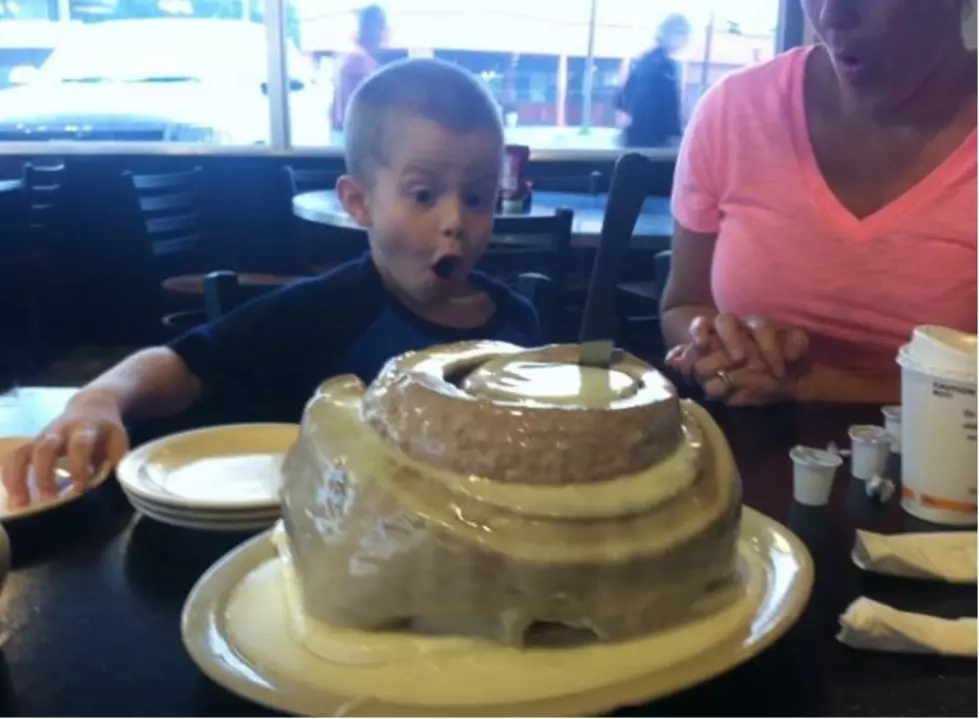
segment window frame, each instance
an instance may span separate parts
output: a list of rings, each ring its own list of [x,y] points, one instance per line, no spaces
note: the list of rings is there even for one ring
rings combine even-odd
[[[270,136],[270,144],[261,146],[229,145],[159,142],[121,142],[117,143],[58,141],[32,142],[0,142],[0,156],[95,156],[157,155],[181,157],[224,156],[313,157],[342,158],[342,148],[335,146],[324,147],[294,146],[291,141],[291,111],[287,86],[286,0],[265,0],[265,26],[268,42],[267,65],[269,70],[267,88]],[[780,0],[779,17],[776,30],[776,52],[783,52],[806,42],[804,13],[798,0]],[[594,149],[565,149],[531,148],[532,161],[550,162],[573,161],[598,162],[613,161],[626,151],[622,148]],[[676,148],[631,148],[655,161],[674,162],[677,155]]]

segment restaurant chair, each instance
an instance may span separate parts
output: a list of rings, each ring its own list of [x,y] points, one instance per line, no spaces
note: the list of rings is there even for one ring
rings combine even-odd
[[[200,268],[203,262],[204,245],[208,232],[202,210],[202,168],[196,167],[189,170],[168,173],[140,174],[130,171],[123,172],[132,192],[132,206],[138,210],[137,226],[142,230],[144,246],[152,256],[161,260],[159,268]]]
[[[529,178],[533,189],[550,192],[564,192],[597,196],[603,193],[607,187],[606,174],[598,170],[587,173],[569,173],[557,175],[536,174],[531,170]]]
[[[304,168],[298,168],[291,165],[287,165],[283,168],[292,196],[307,192],[321,190],[333,190],[341,172]]]
[[[651,280],[622,281],[618,284],[618,297],[620,306],[624,315],[629,316],[654,316],[658,315],[662,294],[669,276],[672,250],[663,250],[653,255],[653,276]]]
[[[535,305],[541,315],[542,331],[548,341],[557,341],[568,334],[566,304],[566,295],[571,257],[571,244],[574,216],[573,211],[560,207],[553,215],[539,216],[496,216],[493,228],[493,239],[477,266],[481,270],[500,279],[519,291],[531,287],[526,275],[536,275],[548,279],[546,294],[537,293]]]
[[[197,308],[203,293],[203,273],[207,266],[206,254],[210,233],[204,210],[202,167],[197,166],[186,170],[158,173],[143,173],[127,170],[122,173],[123,186],[128,195],[128,219],[123,223],[138,234],[129,251],[132,272],[142,275],[142,295],[170,331],[177,331],[196,322],[203,315]]]
[[[32,354],[37,364],[42,364],[46,358],[49,340],[42,329],[50,324],[48,320],[61,304],[61,275],[58,250],[62,245],[64,221],[64,188],[66,172],[64,163],[38,164],[30,162],[24,164],[22,178],[27,224],[26,243],[21,260],[23,270],[31,279],[28,301],[30,317]]]
[[[327,228],[321,225],[314,225],[294,216],[291,207],[292,198],[302,193],[333,191],[342,171],[294,167],[288,164],[283,169],[289,201],[288,212],[293,229],[290,267],[296,271],[320,274],[362,254],[367,248],[366,232],[335,227]]]
[[[204,321],[205,274],[217,261],[211,243],[212,236],[206,211],[202,168],[195,167],[189,170],[167,173],[141,174],[130,171],[122,173],[131,193],[130,207],[136,212],[135,225],[143,236],[138,244],[145,264],[149,269],[146,284],[156,291],[149,301],[158,305],[157,312],[168,336],[178,334]],[[294,275],[249,272],[240,274],[240,281],[246,292],[281,286],[296,279]]]
[[[650,173],[650,160],[637,153],[629,153],[620,157],[613,172],[599,246],[588,290],[588,303],[598,296],[607,298],[615,312],[618,325],[616,341],[625,349],[649,361],[661,361],[665,352],[658,313],[659,293],[669,271],[669,253],[662,253],[653,260],[652,280],[639,283],[621,281],[629,266],[629,245],[645,199],[649,195],[647,180]]]
[[[56,239],[51,235],[60,229],[66,171],[65,164],[61,162],[50,164],[38,164],[29,162],[24,164],[23,179],[29,205],[31,228],[36,237],[43,238],[43,245],[56,245]]]
[[[637,322],[658,321],[659,304],[664,286],[669,274],[670,252],[658,252],[652,259],[652,269],[651,273],[645,271],[637,272],[631,268],[635,263],[631,261],[624,264],[618,285],[618,302],[623,316],[636,318]],[[638,153],[630,153],[630,162],[616,166],[615,172],[624,180],[616,185],[616,192],[620,194],[627,193],[630,197],[629,206],[634,208],[637,198],[641,206],[647,197],[651,196],[656,175],[655,164],[652,160]]]
[[[13,378],[23,376],[37,368],[41,329],[38,312],[38,285],[33,278],[34,254],[30,229],[29,205],[23,178],[4,183],[4,190],[0,192],[0,289],[0,306],[7,310],[0,315],[0,353],[3,357],[5,374]]]

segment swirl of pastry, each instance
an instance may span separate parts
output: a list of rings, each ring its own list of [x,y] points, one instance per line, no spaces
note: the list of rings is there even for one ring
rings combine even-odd
[[[364,420],[390,443],[413,458],[456,472],[506,482],[533,484],[568,484],[601,481],[640,471],[662,460],[676,449],[682,438],[680,405],[674,388],[660,373],[628,354],[608,369],[579,366],[577,345],[554,345],[530,351],[504,342],[464,342],[403,355],[389,362],[364,396],[362,408]]]

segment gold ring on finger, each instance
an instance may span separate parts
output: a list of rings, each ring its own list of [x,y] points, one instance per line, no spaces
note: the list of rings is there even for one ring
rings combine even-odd
[[[735,383],[730,373],[726,370],[720,370],[714,374],[714,377],[722,381],[725,388],[725,396],[733,393],[736,388]]]

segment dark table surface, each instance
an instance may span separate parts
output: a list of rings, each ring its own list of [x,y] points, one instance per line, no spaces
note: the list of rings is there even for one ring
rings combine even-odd
[[[15,564],[0,597],[0,715],[85,715],[269,715],[267,711],[235,697],[206,679],[191,661],[180,642],[179,619],[185,597],[202,571],[246,536],[213,534],[170,528],[134,515],[116,483],[111,481],[75,503],[37,517],[8,524]],[[805,508],[791,503],[791,464],[786,452],[797,441],[820,447],[833,440],[845,447],[848,424],[880,421],[878,408],[810,405],[754,410],[714,410],[734,449],[743,477],[746,503],[790,526],[810,548],[817,572],[812,600],[798,624],[763,654],[719,678],[653,704],[621,710],[622,715],[741,715],[976,716],[977,666],[974,660],[861,652],[846,648],[834,640],[839,613],[857,596],[866,595],[902,609],[950,617],[977,616],[976,587],[960,587],[862,574],[848,560],[856,527],[892,533],[931,529],[903,513],[896,501],[882,507],[865,500],[861,484],[850,481],[846,465],[840,471],[828,509]],[[17,411],[14,402],[0,403],[0,427],[9,434],[17,430],[17,417],[24,417],[23,431],[34,431],[46,412],[56,412],[60,400],[25,393],[30,411]]]
[[[607,199],[607,195],[593,195],[539,191],[534,193],[531,209],[524,215],[533,216],[552,216],[558,207],[574,210],[573,235],[573,245],[577,247],[594,247],[598,245]],[[668,197],[648,197],[645,202],[634,232],[632,246],[636,249],[648,249],[657,250],[668,249],[674,226]],[[322,190],[298,194],[293,199],[293,212],[297,217],[310,222],[348,229],[360,229],[342,206],[334,190]]]

